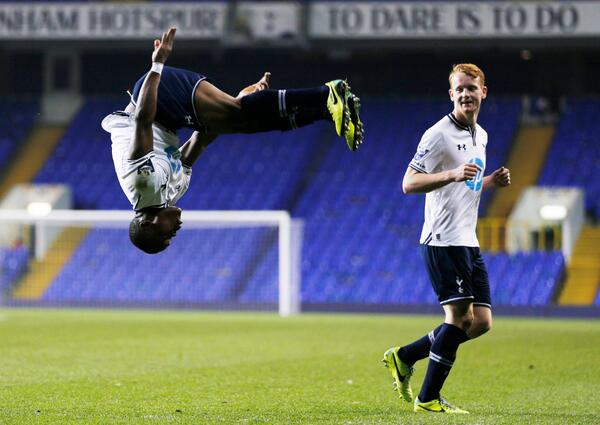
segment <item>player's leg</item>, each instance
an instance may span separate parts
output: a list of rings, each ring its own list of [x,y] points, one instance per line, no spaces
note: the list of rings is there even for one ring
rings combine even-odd
[[[241,103],[239,98],[236,98],[224,92],[206,80],[202,80],[198,85],[194,93],[194,106],[199,120],[213,133],[221,134],[228,133],[238,133],[243,131],[247,125],[243,120],[243,116],[241,110]]]
[[[265,102],[265,110],[249,113],[243,110],[244,104],[241,99],[232,97],[208,82],[204,81],[199,86],[196,93],[196,106],[200,120],[213,132],[222,134],[227,133],[252,133],[276,130],[285,131],[305,126],[313,123],[318,120],[329,119],[329,113],[323,108],[304,108],[291,114],[283,114],[269,107],[269,102]],[[251,94],[243,97],[257,96]],[[256,108],[250,107],[251,111]]]
[[[413,401],[413,395],[411,387],[411,379],[415,371],[414,364],[418,361],[428,357],[433,342],[442,325],[429,332],[429,333],[407,345],[393,347],[387,350],[384,354],[383,361],[384,365],[388,368],[394,379],[394,389],[398,391],[400,398],[408,402]]]
[[[195,103],[199,117],[203,123],[213,130],[219,133],[253,132],[283,129],[291,129],[292,125],[289,121],[281,119],[302,112],[314,118],[309,123],[317,119],[324,119],[328,117],[326,106],[329,90],[328,86],[323,86],[310,89],[282,90],[265,89],[236,99],[222,91],[206,80],[199,84],[195,94]],[[298,125],[306,125],[306,122],[302,121]]]
[[[255,133],[275,130],[286,131],[297,129],[311,124],[317,121],[329,119],[329,114],[321,109],[314,109],[306,108],[296,113],[278,118],[269,122],[266,122],[258,120],[251,120],[245,124],[244,133]]]
[[[413,366],[419,360],[429,357],[432,345],[444,324],[442,324],[422,337],[411,343],[401,347],[392,347],[385,352],[383,360],[384,364],[390,371],[394,380],[394,387],[399,393],[400,398],[411,402],[413,398],[410,382],[415,370]],[[449,276],[453,278],[456,274],[453,260],[450,255],[451,249],[439,247],[431,247],[423,245],[421,249],[433,287],[441,303],[454,298],[461,298],[455,283],[451,281],[447,289],[443,277]]]
[[[471,326],[467,332],[469,339],[474,339],[484,334],[490,330],[492,325],[492,309],[486,306],[476,305],[473,308],[473,314],[474,318],[473,322]]]
[[[472,279],[472,289],[474,297],[473,304],[473,313],[474,319],[472,324],[467,333],[470,339],[477,338],[490,330],[492,326],[492,308],[488,272],[480,252],[479,248],[471,248],[474,257]]]
[[[469,413],[464,410],[452,405],[443,399],[440,392],[456,358],[458,346],[469,339],[466,331],[471,325],[473,321],[473,310],[471,300],[464,299],[443,305],[446,317],[445,322],[442,326],[431,347],[429,364],[423,384],[419,394],[415,401],[415,411],[427,411],[453,413]]]
[[[466,247],[440,247],[422,246],[422,252],[432,285],[445,312],[445,320],[436,334],[430,348],[428,368],[419,396],[415,400],[415,411],[430,411],[454,413],[465,413],[465,411],[449,404],[440,395],[441,389],[453,365],[459,345],[469,339],[466,331],[471,325],[473,321],[473,313],[472,302],[474,297],[471,290],[472,262],[472,254]]]
[[[269,89],[256,92],[239,98],[235,98],[225,93],[207,81],[202,81],[196,89],[194,102],[199,119],[212,131],[218,133],[251,133],[274,130],[288,130],[310,124],[315,121],[324,119],[333,120],[328,109],[328,100],[330,96],[330,87],[325,85],[308,89],[274,90]],[[345,111],[345,115],[359,122],[358,114],[360,105],[358,99],[349,92],[339,94],[344,100],[337,104]],[[352,132],[353,143],[357,144],[362,141],[362,124],[360,124],[361,133]],[[351,95],[351,102],[345,101]],[[352,103],[352,111],[347,105]]]
[[[456,351],[461,343],[479,336],[491,329],[492,320],[491,301],[488,276],[486,268],[478,248],[461,248],[462,254],[453,259],[455,264],[471,264],[471,270],[458,267],[456,271],[456,281],[458,285],[461,275],[469,276],[459,285],[462,289],[462,295],[472,294],[473,300],[462,300],[444,305],[446,315],[445,326],[437,335],[431,347],[430,363],[423,386],[415,404],[415,410],[432,410],[456,413],[468,413],[463,410],[449,404],[441,397],[439,393],[456,357]],[[432,400],[428,403],[424,401],[438,396]],[[448,295],[457,299],[457,294]],[[461,252],[455,250],[455,254]]]

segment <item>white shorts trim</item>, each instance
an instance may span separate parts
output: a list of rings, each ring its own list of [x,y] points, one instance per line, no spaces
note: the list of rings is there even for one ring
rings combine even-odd
[[[467,296],[463,297],[457,297],[442,301],[441,303],[440,301],[440,305],[444,305],[450,303],[454,301],[466,299],[474,299],[474,296]]]

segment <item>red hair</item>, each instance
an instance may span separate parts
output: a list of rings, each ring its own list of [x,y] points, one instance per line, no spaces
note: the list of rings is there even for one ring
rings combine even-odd
[[[482,70],[476,65],[469,63],[463,63],[461,64],[455,64],[452,68],[448,78],[451,90],[452,88],[452,77],[458,73],[462,73],[475,79],[478,77],[482,87],[485,85],[485,76]]]

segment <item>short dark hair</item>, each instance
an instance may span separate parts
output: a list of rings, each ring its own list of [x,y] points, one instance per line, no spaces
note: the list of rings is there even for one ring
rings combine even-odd
[[[155,233],[153,226],[141,226],[142,217],[137,216],[132,219],[129,228],[129,237],[132,243],[138,248],[148,254],[154,254],[163,251],[167,246],[165,242]]]

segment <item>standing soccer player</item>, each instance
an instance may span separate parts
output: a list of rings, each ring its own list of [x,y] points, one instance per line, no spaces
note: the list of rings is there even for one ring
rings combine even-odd
[[[384,363],[391,373],[400,398],[410,403],[413,399],[410,383],[416,361],[429,357],[428,369],[420,392],[414,403],[414,412],[470,413],[447,402],[439,393],[454,363],[459,345],[488,331],[492,323],[491,300],[487,270],[480,252],[476,228],[481,191],[493,187],[504,187],[510,184],[510,171],[503,167],[484,177],[488,136],[477,120],[481,105],[487,94],[484,73],[474,64],[459,64],[453,66],[449,76],[450,89],[449,94],[454,106],[454,110],[425,132],[418,146],[417,152],[408,167],[403,180],[403,192],[408,193],[426,193],[425,220],[420,240],[422,254],[425,260],[432,286],[445,313],[445,322],[421,338],[405,346],[391,348],[384,353]]]

